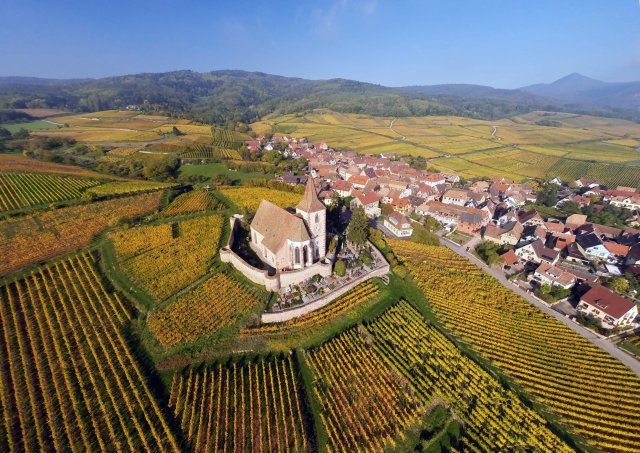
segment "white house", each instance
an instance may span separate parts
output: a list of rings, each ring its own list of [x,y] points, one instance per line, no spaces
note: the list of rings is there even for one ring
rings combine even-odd
[[[636,210],[640,210],[640,194],[634,194],[627,196],[617,196],[609,198],[610,204],[618,207],[636,211]]]
[[[579,247],[584,254],[590,257],[594,258],[598,258],[604,260],[608,259],[611,254],[607,248],[602,240],[594,233],[590,233],[588,234],[584,234],[577,237],[577,242]]]
[[[555,264],[559,258],[559,252],[545,247],[541,240],[537,240],[515,249],[515,254],[522,260],[533,262],[538,264],[544,261],[551,264]]]
[[[557,286],[566,289],[571,288],[576,282],[576,277],[572,274],[562,269],[545,262],[542,262],[535,271],[533,276],[534,280],[542,285]]]
[[[352,191],[353,198],[350,205],[351,209],[358,207],[363,207],[366,215],[371,218],[381,216],[381,210],[379,206],[379,199],[378,195],[374,192],[364,192],[357,190]]]
[[[604,327],[616,327],[630,324],[638,316],[638,309],[636,303],[618,295],[610,290],[600,285],[592,284],[590,288],[580,299],[577,309],[582,312],[601,320]]]
[[[469,197],[467,191],[460,189],[448,189],[443,195],[442,199],[442,203],[456,205],[461,206],[465,206],[469,200]]]
[[[395,211],[384,218],[384,226],[390,231],[397,237],[411,237],[413,230],[410,220],[405,216]]]

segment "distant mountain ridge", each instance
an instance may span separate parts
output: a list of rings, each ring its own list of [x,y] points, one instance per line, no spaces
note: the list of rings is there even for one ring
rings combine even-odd
[[[590,78],[577,73],[574,73],[548,84],[536,84],[520,88],[520,90],[540,96],[551,98],[623,109],[640,113],[640,82],[606,82]]]
[[[79,111],[92,111],[123,107],[133,104],[144,106],[146,111],[162,111],[217,123],[232,121],[252,122],[272,113],[285,114],[324,108],[340,112],[390,116],[454,115],[474,118],[493,119],[540,110],[547,110],[640,119],[640,101],[635,83],[625,84],[609,84],[574,74],[551,84],[534,85],[517,90],[499,89],[486,86],[466,84],[452,84],[425,86],[391,87],[345,79],[312,80],[236,70],[225,70],[202,73],[185,70],[162,73],[145,73],[94,79],[57,80],[28,77],[0,77],[0,108],[32,108],[45,107]],[[621,102],[623,88],[635,95]]]

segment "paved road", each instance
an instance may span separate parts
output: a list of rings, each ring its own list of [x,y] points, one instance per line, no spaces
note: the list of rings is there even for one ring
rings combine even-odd
[[[472,254],[466,251],[467,245],[463,246],[459,246],[445,239],[441,239],[441,243],[460,255],[472,261],[500,282],[507,288],[515,292],[524,298],[533,305],[541,309],[546,313],[560,321],[595,345],[620,361],[632,370],[636,375],[640,376],[640,362],[636,359],[617,347],[609,340],[603,337],[573,321],[554,310],[533,296],[511,282],[507,280],[502,270],[489,267],[483,262]]]

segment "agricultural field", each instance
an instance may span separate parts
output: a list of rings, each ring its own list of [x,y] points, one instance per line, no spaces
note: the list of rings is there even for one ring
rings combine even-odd
[[[151,390],[143,371],[136,361],[122,332],[122,328],[131,318],[129,307],[117,294],[106,289],[96,269],[96,257],[91,254],[81,254],[72,258],[43,267],[22,279],[9,282],[0,287],[0,307],[2,330],[0,341],[0,398],[2,409],[2,427],[0,431],[0,447],[5,451],[179,451],[179,446],[169,426],[167,415]]]
[[[8,173],[0,172],[0,213],[27,207],[43,205],[49,203],[80,198],[87,189],[102,183],[96,179],[80,178],[33,173]]]
[[[148,327],[160,343],[166,348],[170,348],[180,343],[186,343],[193,342],[203,337],[210,336],[225,328],[235,324],[249,312],[254,310],[260,303],[257,297],[235,280],[223,274],[215,274],[193,290],[181,296],[160,310],[151,313],[148,320]]]
[[[358,286],[337,300],[326,306],[312,312],[282,323],[274,324],[267,324],[256,327],[250,327],[242,329],[241,336],[282,335],[287,335],[297,331],[303,330],[307,332],[312,328],[330,323],[338,318],[348,318],[347,313],[356,307],[366,303],[376,298],[380,292],[378,286],[369,281]]]
[[[290,207],[295,207],[302,198],[302,194],[271,189],[264,187],[225,187],[218,190],[234,204],[239,207],[252,212],[256,211],[261,201],[265,199],[283,208]]]
[[[156,211],[158,209],[162,192],[151,193],[57,209],[0,221],[0,254],[3,258],[0,262],[0,276],[5,276],[21,269],[59,256],[89,245],[93,238],[103,230],[120,222]]]
[[[49,121],[37,120],[36,121],[32,121],[17,123],[6,123],[0,124],[0,127],[4,128],[8,130],[12,133],[15,133],[22,129],[28,130],[30,132],[45,130],[56,129],[61,127]]]
[[[220,203],[210,192],[202,190],[195,190],[190,192],[184,193],[175,198],[161,213],[161,216],[166,217],[171,217],[196,212],[210,211],[219,207]]]
[[[298,379],[292,358],[288,355],[271,359],[223,365],[219,364],[196,371],[192,369],[173,376],[170,389],[169,406],[181,426],[190,448],[194,451],[210,451],[231,452],[240,451],[263,452],[300,452],[313,451],[314,445],[313,429],[310,425],[310,416],[307,412],[302,384]]]
[[[144,192],[162,190],[175,186],[175,184],[150,181],[128,181],[124,182],[112,182],[92,187],[86,191],[88,193],[100,197],[140,192]]]
[[[230,169],[226,163],[207,163],[195,165],[185,164],[181,165],[179,172],[180,176],[203,176],[209,178],[213,178],[219,175],[223,175],[227,177],[231,180],[238,183],[243,183],[252,179],[270,179],[274,177],[273,173],[266,173],[258,171],[246,172],[248,171],[238,171]]]
[[[239,151],[235,149],[219,148],[215,146],[206,144],[194,144],[189,146],[179,155],[183,158],[208,159],[242,159]]]
[[[118,264],[134,283],[140,286],[158,302],[163,301],[180,290],[193,283],[208,272],[217,253],[224,218],[217,215],[209,215],[180,221],[114,231],[108,235],[113,244]]]
[[[421,314],[407,302],[401,301],[371,323],[347,331],[307,354],[307,359],[314,371],[314,391],[323,408],[321,415],[329,437],[328,447],[333,451],[353,451],[366,444],[369,451],[381,451],[397,447],[407,429],[418,424],[434,400],[443,399],[466,426],[460,449],[491,451],[509,448],[553,452],[573,451],[550,431],[545,420],[521,402],[516,395],[503,387],[489,374],[460,352],[446,337],[433,327],[427,324]]]
[[[640,125],[629,121],[580,115],[538,112],[507,119],[488,121],[446,116],[399,118],[368,117],[364,115],[346,114],[318,110],[304,115],[289,115],[263,120],[255,125],[257,131],[271,127],[276,131],[299,137],[305,136],[312,142],[326,142],[332,147],[349,149],[364,154],[392,153],[426,157],[433,167],[443,171],[456,172],[468,178],[499,175],[521,180],[528,178],[573,178],[576,173],[602,180],[604,184],[637,186],[640,172]],[[544,126],[544,120],[553,122],[557,126]],[[501,159],[506,152],[508,159],[503,166]]]
[[[392,245],[399,259],[404,262],[423,291],[431,307],[446,326],[529,392],[537,402],[545,406],[571,428],[573,432],[587,439],[590,445],[602,451],[638,451],[640,447],[640,379],[622,364],[564,325],[528,303],[482,272],[470,262],[444,247],[425,246],[393,240]]]
[[[121,111],[111,110],[105,111],[56,117],[55,124],[42,123],[51,127],[44,130],[34,130],[33,135],[72,138],[82,143],[99,144],[114,149],[101,159],[105,162],[116,162],[118,157],[125,158],[134,152],[144,149],[148,152],[176,154],[183,154],[185,158],[210,159],[241,159],[239,151],[244,145],[244,140],[251,139],[248,135],[223,128],[182,120],[175,121],[169,117],[146,115],[133,111]],[[178,130],[179,134],[174,134],[174,127]],[[33,125],[33,129],[40,129]]]
[[[31,159],[23,156],[12,154],[0,154],[0,172],[7,172],[42,173],[52,174],[110,180],[123,180],[123,178],[119,178],[115,176],[102,174],[77,166],[59,164]]]

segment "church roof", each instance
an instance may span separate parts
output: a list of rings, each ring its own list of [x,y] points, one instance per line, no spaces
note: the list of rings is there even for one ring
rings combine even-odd
[[[281,208],[266,200],[262,200],[254,217],[251,223],[251,228],[260,233],[264,237],[262,244],[269,250],[275,253],[285,244],[286,240],[290,240],[294,242],[301,242],[310,240],[310,236],[303,219]]]
[[[325,206],[319,199],[315,187],[314,183],[313,178],[309,177],[306,184],[304,195],[302,199],[295,208],[298,210],[309,213],[318,211],[325,210]]]

